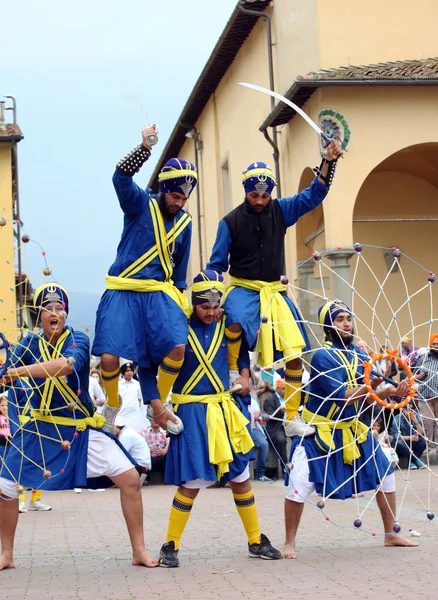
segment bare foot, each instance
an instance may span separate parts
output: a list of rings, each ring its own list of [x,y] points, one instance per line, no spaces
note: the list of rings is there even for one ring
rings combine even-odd
[[[150,568],[154,568],[158,566],[158,561],[154,560],[147,552],[148,551],[145,550],[134,553],[132,561],[132,566],[144,566]]]
[[[296,559],[295,543],[285,543],[282,553],[284,559]]]
[[[385,536],[385,540],[384,545],[387,546],[414,547],[417,547],[419,544],[396,534],[390,534]]]
[[[16,568],[14,560],[12,556],[8,554],[1,554],[0,557],[0,571],[6,569],[11,569]]]

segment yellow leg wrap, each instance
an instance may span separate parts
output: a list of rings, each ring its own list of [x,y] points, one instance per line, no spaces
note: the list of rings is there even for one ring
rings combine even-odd
[[[25,492],[22,492],[19,496],[19,500],[22,502],[26,502],[26,497]]]
[[[169,393],[179,373],[184,360],[176,360],[172,359],[167,356],[163,360],[158,370],[158,383],[157,385],[161,402],[164,404],[166,401]]]
[[[238,366],[237,362],[239,356],[242,339],[242,331],[237,332],[233,332],[226,328],[225,335],[227,343],[228,357],[228,366],[229,370],[238,370]]]
[[[105,371],[101,368],[101,373],[103,381],[107,395],[107,403],[110,407],[114,408],[118,408],[120,404],[118,392],[119,376],[119,372],[120,370],[119,367],[113,371]]]
[[[237,510],[241,519],[247,535],[249,544],[253,544],[255,543],[260,544],[261,537],[257,509],[252,489],[248,492],[241,494],[237,494],[233,492],[233,495]]]
[[[285,371],[285,396],[286,418],[287,422],[291,420],[297,415],[300,406],[301,398],[302,374],[302,369],[294,370],[286,368]]]
[[[32,490],[31,498],[31,502],[35,502],[41,498],[42,494],[42,490]]]
[[[175,550],[178,550],[181,537],[187,524],[194,501],[194,499],[184,496],[177,491],[174,497],[170,513],[167,536],[165,542],[174,541],[175,546]]]

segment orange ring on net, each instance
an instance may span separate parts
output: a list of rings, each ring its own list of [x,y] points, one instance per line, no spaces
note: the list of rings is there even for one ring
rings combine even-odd
[[[388,352],[386,354],[380,353],[371,357],[369,361],[364,361],[364,382],[367,388],[368,393],[372,399],[380,405],[386,408],[393,409],[391,410],[399,409],[407,405],[414,396],[416,392],[414,385],[415,381],[412,373],[408,365],[397,355],[397,351]],[[379,398],[371,386],[371,375],[372,365],[376,362],[383,359],[388,359],[395,360],[400,367],[406,372],[410,385],[409,391],[405,398],[401,402],[395,403],[391,403],[386,400]]]

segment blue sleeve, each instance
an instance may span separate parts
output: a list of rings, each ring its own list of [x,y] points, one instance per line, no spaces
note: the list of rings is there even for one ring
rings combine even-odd
[[[27,366],[32,364],[37,361],[33,359],[33,354],[29,347],[35,335],[36,334],[30,334],[18,343],[12,350],[12,355],[11,360],[12,366],[17,368],[21,366]]]
[[[210,260],[205,268],[213,270],[219,273],[224,273],[228,271],[229,263],[229,253],[231,245],[231,236],[226,222],[222,219],[219,223],[216,239],[213,248]]]
[[[327,398],[345,400],[345,390],[348,388],[345,365],[341,364],[331,352],[324,349],[320,349],[315,354],[311,362],[311,393],[317,390],[321,392],[319,395]]]
[[[145,204],[147,204],[150,196],[134,182],[132,176],[122,175],[116,170],[113,176],[113,183],[119,202],[121,209],[128,218],[134,218],[139,216],[142,212]]]
[[[187,276],[187,271],[190,253],[192,230],[192,222],[190,222],[183,232],[183,239],[178,251],[178,254],[175,259],[175,266],[173,270],[173,278],[175,287],[179,289],[187,289],[187,284],[186,280]]]
[[[72,357],[75,359],[74,370],[79,373],[89,360],[90,356],[90,341],[87,335],[79,331],[72,332],[72,343],[67,348],[63,349],[62,356],[66,358]],[[74,342],[75,347],[72,346]]]
[[[326,196],[329,190],[329,188],[315,178],[309,187],[305,189],[297,195],[287,198],[282,198],[278,200],[280,206],[282,211],[286,227],[289,227],[295,224],[299,218],[306,214],[320,205]]]
[[[242,335],[242,340],[239,353],[238,361],[237,361],[239,373],[240,373],[242,369],[249,369],[250,367],[249,347],[246,341]]]

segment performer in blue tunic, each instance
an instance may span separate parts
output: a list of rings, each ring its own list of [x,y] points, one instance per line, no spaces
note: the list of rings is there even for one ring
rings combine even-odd
[[[326,150],[326,155],[319,168],[314,169],[318,175],[309,187],[293,197],[272,200],[271,195],[276,183],[272,170],[263,162],[252,163],[243,173],[242,180],[245,192],[245,201],[220,221],[215,244],[207,268],[223,273],[230,267],[230,282],[224,306],[227,317],[227,329],[226,334],[230,344],[229,366],[231,380],[239,377],[235,371],[239,345],[243,334],[251,350],[255,349],[258,353],[258,361],[261,366],[271,366],[275,360],[285,359],[286,435],[311,435],[314,430],[303,422],[298,413],[301,400],[302,370],[301,354],[304,348],[310,349],[308,340],[299,311],[287,296],[287,278],[283,277],[285,266],[284,261],[285,249],[284,240],[287,228],[295,224],[299,218],[317,207],[326,197],[333,178],[337,159],[343,153],[339,141],[333,141]]]
[[[89,337],[67,326],[65,322],[69,307],[67,291],[56,283],[43,284],[34,294],[34,303],[42,329],[41,334],[31,333],[14,347],[13,365],[6,373],[1,384],[14,387],[15,381],[25,378],[30,389],[29,400],[31,407],[30,418],[24,418],[10,441],[7,453],[1,465],[0,480],[0,533],[2,548],[0,559],[0,569],[14,567],[13,548],[18,515],[18,495],[26,488],[57,490],[87,487],[87,483],[96,478],[107,477],[120,489],[122,507],[132,544],[134,565],[157,566],[144,548],[142,499],[139,480],[134,461],[113,436],[104,432],[105,418],[95,413],[93,404],[88,394],[89,376]]]
[[[205,270],[194,279],[192,290],[193,313],[191,317],[184,363],[173,388],[172,401],[184,424],[184,431],[177,436],[171,435],[166,465],[165,482],[179,486],[173,501],[166,540],[160,551],[160,565],[166,567],[179,567],[178,551],[180,539],[188,520],[192,506],[200,488],[204,488],[216,481],[228,482],[232,489],[234,500],[248,537],[248,548],[251,556],[272,559],[282,558],[279,552],[272,547],[267,537],[260,532],[256,506],[249,478],[249,460],[254,458],[252,440],[248,428],[250,395],[232,395],[229,390],[228,357],[225,333],[225,316],[217,322],[220,300],[224,290],[223,277],[214,271]],[[249,360],[248,349],[242,344],[238,365],[243,376],[248,379]]]
[[[186,277],[192,230],[191,217],[183,209],[197,182],[197,175],[192,164],[184,159],[170,159],[159,174],[160,195],[154,195],[150,189],[143,191],[132,179],[150,156],[150,147],[147,142],[148,135],[156,131],[152,126],[142,132],[143,142],[117,164],[113,182],[124,216],[124,226],[115,261],[106,276],[106,290],[98,307],[93,354],[101,356],[101,371],[107,394],[106,418],[112,420],[119,405],[118,392],[119,356],[134,361],[139,365],[139,378],[144,401],[152,405],[157,422],[165,428],[168,419],[176,421],[174,417],[162,407],[182,365],[187,337],[187,320],[190,313],[187,300],[182,292],[186,287]]]
[[[369,357],[353,343],[354,333],[351,311],[345,303],[335,300],[320,307],[318,315],[326,337],[325,345],[316,351],[311,362],[311,376],[308,395],[302,417],[317,430],[314,436],[294,440],[291,449],[291,468],[286,495],[285,508],[286,540],[284,550],[284,558],[295,558],[295,538],[305,501],[314,490],[325,497],[344,499],[360,492],[377,489],[376,499],[384,525],[386,546],[417,546],[394,532],[396,508],[394,472],[384,454],[382,449],[367,426],[360,421],[357,414],[358,407],[367,397],[367,389],[363,382],[364,363]],[[370,383],[381,400],[393,395],[404,396],[410,387],[405,380],[396,387],[390,385],[376,391],[383,379],[375,376]]]

